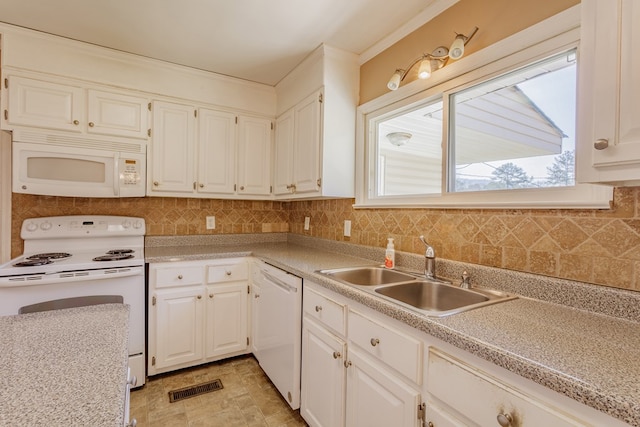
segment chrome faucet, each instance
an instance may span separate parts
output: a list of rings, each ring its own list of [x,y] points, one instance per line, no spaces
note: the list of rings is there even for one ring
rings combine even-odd
[[[432,246],[427,243],[423,235],[422,234],[419,238],[426,247],[425,258],[425,277],[431,279],[436,279],[436,261],[435,252]]]

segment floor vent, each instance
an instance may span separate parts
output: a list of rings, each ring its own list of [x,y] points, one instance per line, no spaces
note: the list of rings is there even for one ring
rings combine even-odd
[[[210,392],[222,389],[223,387],[221,380],[217,379],[209,382],[187,387],[171,391],[169,391],[169,398],[171,403]]]

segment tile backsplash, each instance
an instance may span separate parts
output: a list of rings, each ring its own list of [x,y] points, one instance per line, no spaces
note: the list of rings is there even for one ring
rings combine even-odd
[[[383,248],[388,237],[395,237],[396,250],[421,254],[425,248],[417,237],[423,234],[441,258],[633,290],[640,290],[640,187],[616,189],[611,210],[546,209],[542,210],[424,209],[353,209],[353,199],[286,202],[264,201],[248,201],[171,198],[96,199],[37,196],[12,194],[12,257],[23,252],[19,229],[24,218],[44,216],[90,214],[140,216],[147,220],[147,236],[160,236],[286,232]],[[216,215],[216,230],[206,230],[204,218],[209,215]],[[344,220],[351,220],[351,237],[343,237]],[[304,231],[304,218],[310,216],[310,229]]]

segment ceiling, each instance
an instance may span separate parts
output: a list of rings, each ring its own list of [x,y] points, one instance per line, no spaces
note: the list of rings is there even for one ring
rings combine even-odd
[[[399,1],[379,0],[0,0],[0,21],[148,57],[270,85],[274,85],[284,77],[314,49],[322,43],[359,54],[371,55],[372,47],[388,46],[391,38],[398,38],[421,25],[444,8],[443,3],[450,4],[458,0],[403,0]]]

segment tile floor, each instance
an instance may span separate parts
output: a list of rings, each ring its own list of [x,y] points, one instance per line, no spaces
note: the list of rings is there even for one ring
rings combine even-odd
[[[131,416],[137,419],[137,427],[197,427],[206,426],[229,427],[283,427],[308,426],[297,412],[291,409],[261,369],[252,355],[233,358],[175,372],[149,378],[144,387],[131,391]],[[216,391],[170,403],[168,393],[172,390],[209,381],[220,378],[224,388]]]

